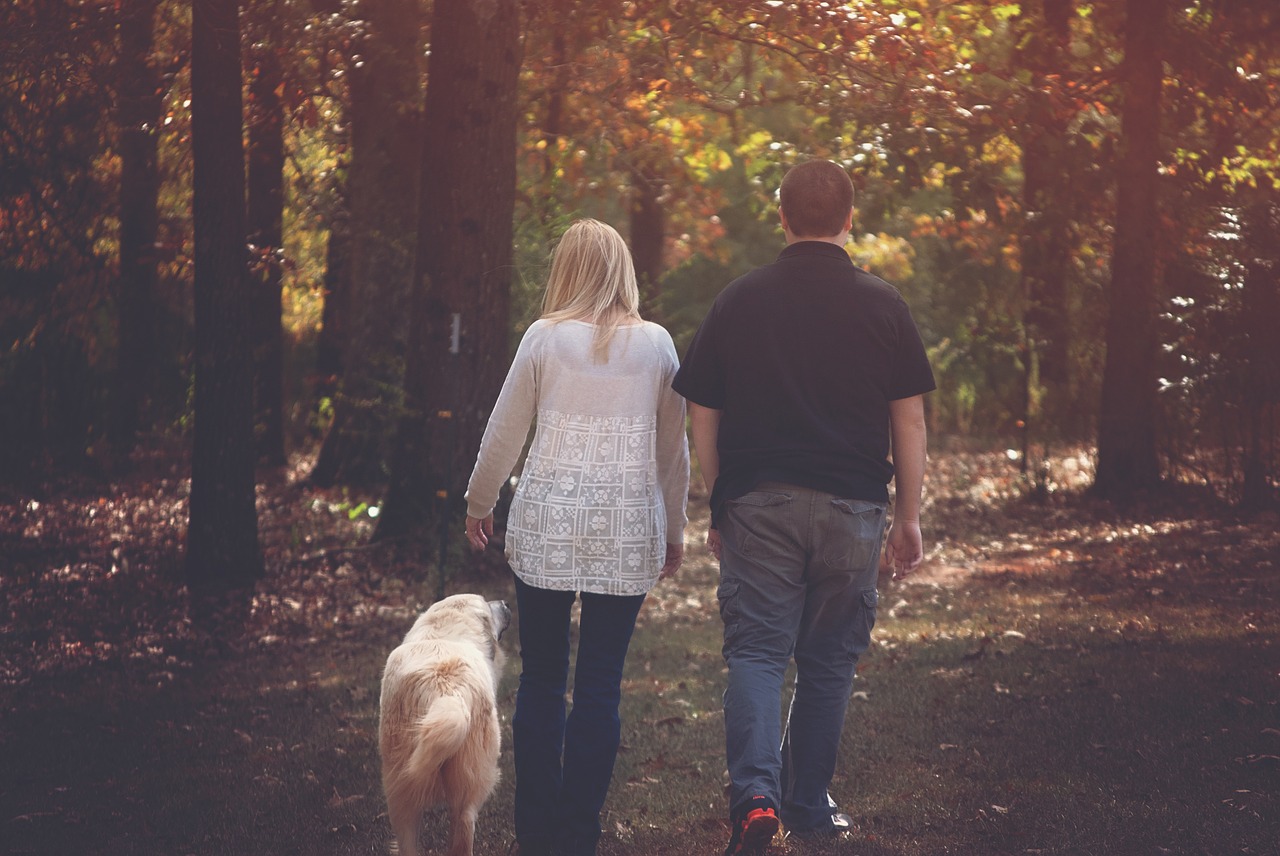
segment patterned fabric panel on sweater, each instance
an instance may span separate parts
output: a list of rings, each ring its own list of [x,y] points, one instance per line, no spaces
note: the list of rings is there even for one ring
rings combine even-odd
[[[665,553],[665,511],[657,485],[655,458],[656,427],[654,418],[590,416],[543,410],[538,413],[537,429],[515,496],[508,521],[507,554],[513,568],[530,585],[550,589],[582,589],[612,594],[639,594],[651,587],[653,564],[661,564]]]

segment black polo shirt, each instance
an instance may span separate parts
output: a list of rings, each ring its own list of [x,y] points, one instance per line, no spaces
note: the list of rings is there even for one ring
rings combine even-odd
[[[890,447],[889,402],[932,391],[936,386],[917,328],[900,293],[888,283],[856,267],[842,247],[823,241],[802,241],[786,246],[776,261],[736,279],[720,293],[693,339],[672,387],[691,402],[722,411],[718,440],[720,471],[710,500],[714,521],[725,501],[741,496],[763,481],[778,481],[828,492],[844,498],[886,502],[893,468],[888,458]]]

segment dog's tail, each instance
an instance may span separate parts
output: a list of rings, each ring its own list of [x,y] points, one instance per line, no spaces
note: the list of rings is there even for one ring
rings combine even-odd
[[[406,775],[415,781],[423,782],[459,751],[469,730],[472,717],[471,707],[465,698],[454,695],[447,695],[435,699],[428,712],[417,722],[415,747],[405,769]]]

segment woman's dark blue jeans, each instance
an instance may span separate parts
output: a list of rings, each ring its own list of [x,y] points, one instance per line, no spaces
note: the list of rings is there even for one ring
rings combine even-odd
[[[620,740],[619,706],[624,662],[637,616],[646,596],[614,596],[583,592],[571,713],[566,717],[566,695],[571,643],[571,611],[578,592],[535,588],[516,578],[516,587],[522,669],[513,720],[513,737],[516,775],[515,824],[517,838],[525,849],[536,852],[550,846],[566,856],[593,854],[601,832],[599,817],[608,790]]]

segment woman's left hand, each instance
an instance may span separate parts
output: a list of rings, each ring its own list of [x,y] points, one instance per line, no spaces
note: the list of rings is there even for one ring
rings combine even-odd
[[[684,553],[684,547],[683,543],[677,544],[668,543],[666,546],[666,559],[659,576],[659,581],[664,580],[676,574],[682,564]]]
[[[493,517],[492,513],[481,519],[472,517],[468,515],[466,519],[466,534],[473,551],[480,551],[485,548],[493,533]]]

